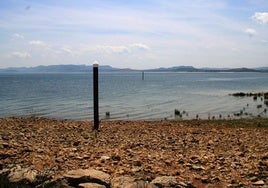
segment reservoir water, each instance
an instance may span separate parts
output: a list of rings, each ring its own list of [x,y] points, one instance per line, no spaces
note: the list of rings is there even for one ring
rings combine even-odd
[[[142,80],[142,72],[99,72],[100,119],[141,120],[176,119],[174,112],[176,108],[182,115],[182,119],[192,119],[198,117],[204,119],[215,116],[215,118],[235,118],[234,114],[242,111],[249,115],[247,117],[257,116],[268,117],[267,113],[264,112],[267,107],[259,97],[255,102],[251,97],[244,97],[244,98],[229,96],[229,94],[239,92],[257,92],[268,91],[268,73],[186,73],[182,72],[174,73],[161,72],[153,73],[145,72],[145,79]],[[81,120],[93,120],[93,93],[92,72],[87,73],[74,73],[6,74],[0,74],[0,117],[19,116],[40,116],[60,119]],[[109,117],[106,116],[106,112],[110,113]]]

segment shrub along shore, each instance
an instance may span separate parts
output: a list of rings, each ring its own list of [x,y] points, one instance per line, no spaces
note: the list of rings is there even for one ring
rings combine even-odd
[[[99,131],[93,131],[93,122],[85,121],[71,121],[50,119],[38,117],[11,117],[9,118],[0,118],[0,187],[5,187],[21,185],[32,187],[38,186],[42,187],[53,187],[61,185],[77,187],[82,183],[94,183],[104,187],[137,187],[142,185],[146,187],[206,187],[251,187],[268,185],[268,119],[262,118],[231,120],[205,120],[161,121],[101,121]]]

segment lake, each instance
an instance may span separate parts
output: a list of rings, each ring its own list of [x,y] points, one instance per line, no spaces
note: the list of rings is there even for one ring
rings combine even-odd
[[[150,73],[145,71],[145,78],[143,81],[141,72],[99,72],[99,89],[100,119],[133,120],[187,119],[200,118],[205,119],[214,117],[218,119],[220,118],[238,118],[233,115],[241,111],[249,117],[256,116],[268,117],[267,113],[263,113],[267,107],[259,97],[255,102],[251,97],[237,97],[229,96],[229,94],[237,92],[257,92],[268,91],[268,73],[198,73],[180,72],[176,73],[164,72]],[[60,119],[81,120],[93,120],[93,77],[92,72],[87,73],[70,73],[8,74],[0,73],[0,117],[19,116],[40,116]],[[173,115],[175,109],[179,110],[182,117]],[[106,116],[106,112],[110,112],[110,117]]]

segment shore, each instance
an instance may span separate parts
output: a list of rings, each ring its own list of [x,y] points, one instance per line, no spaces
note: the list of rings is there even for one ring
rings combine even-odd
[[[243,187],[268,186],[268,119],[215,120],[155,121],[101,121],[99,132],[93,131],[93,122],[79,121],[65,121],[35,117],[13,117],[9,118],[0,118],[0,172],[6,169],[11,169],[19,165],[23,168],[30,168],[45,176],[43,181],[57,179],[71,170],[92,168],[107,173],[113,178],[124,176],[129,176],[137,180],[142,180],[150,182],[157,177],[163,176],[174,177],[179,183],[196,187]]]

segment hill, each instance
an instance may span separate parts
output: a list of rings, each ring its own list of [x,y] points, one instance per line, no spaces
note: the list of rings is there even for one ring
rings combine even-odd
[[[124,69],[119,68],[115,68],[109,65],[100,65],[99,68],[100,71],[110,72],[111,71],[136,71],[157,72],[268,72],[268,67],[263,67],[251,69],[247,68],[196,68],[192,66],[178,66],[170,67],[166,68],[164,67],[153,69],[138,70],[126,68]],[[16,67],[0,69],[0,73],[61,73],[80,72],[88,72],[92,71],[92,65],[50,65],[46,66],[40,65],[42,66],[30,67]]]
[[[32,67],[18,67],[12,68],[0,69],[0,74],[1,72],[4,73],[50,73],[54,72],[58,73],[69,72],[88,72],[92,71],[92,65],[88,66],[89,65],[54,65],[44,66],[40,65],[42,66]],[[112,66],[106,65],[101,65],[103,66],[99,66],[99,70],[102,71],[112,71],[119,70],[121,69],[110,67]]]

